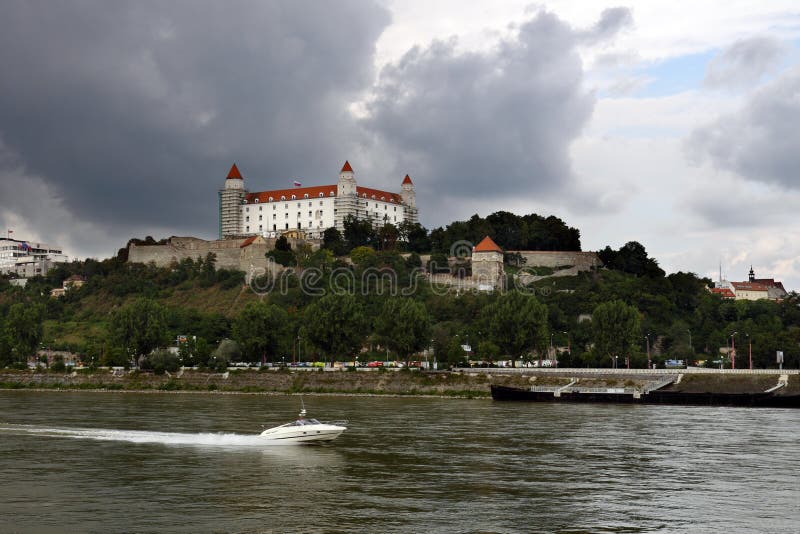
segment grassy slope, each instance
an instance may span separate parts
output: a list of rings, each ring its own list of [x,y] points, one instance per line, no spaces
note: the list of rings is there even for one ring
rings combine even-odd
[[[75,345],[82,345],[90,341],[101,342],[107,337],[110,314],[119,307],[139,297],[136,295],[117,297],[104,292],[83,297],[78,303],[68,305],[72,311],[70,319],[62,321],[47,320],[44,325],[44,345],[68,343]],[[248,289],[237,287],[225,290],[218,285],[208,287],[188,284],[174,289],[162,290],[155,299],[164,306],[198,310],[204,313],[220,313],[228,317],[236,317],[247,303],[257,301],[260,297]]]

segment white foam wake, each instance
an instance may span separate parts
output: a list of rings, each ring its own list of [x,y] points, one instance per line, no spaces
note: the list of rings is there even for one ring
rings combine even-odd
[[[288,445],[281,442],[267,442],[256,434],[251,435],[228,433],[184,433],[129,430],[74,428],[40,427],[29,425],[18,425],[0,424],[0,432],[20,434],[32,434],[49,437],[96,440],[103,441],[122,441],[134,443],[152,443],[177,446],[232,447],[237,448],[274,446],[279,444]]]

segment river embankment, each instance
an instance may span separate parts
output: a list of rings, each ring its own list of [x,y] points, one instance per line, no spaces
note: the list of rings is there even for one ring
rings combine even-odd
[[[488,368],[437,372],[373,370],[346,371],[298,370],[233,370],[223,373],[212,373],[195,370],[187,370],[159,375],[144,372],[102,369],[60,373],[40,370],[0,372],[0,389],[151,391],[288,394],[309,393],[362,395],[430,396],[462,398],[489,398],[491,384],[521,388],[533,386],[565,386],[571,383],[594,388],[642,388],[679,372],[666,370],[636,372],[628,370],[590,369],[545,369],[505,370]],[[756,393],[765,391],[777,385],[782,376],[788,379],[784,392],[800,393],[800,377],[797,370],[787,371],[740,372],[703,370],[702,372],[679,371],[680,379],[667,386],[672,391],[723,393]]]

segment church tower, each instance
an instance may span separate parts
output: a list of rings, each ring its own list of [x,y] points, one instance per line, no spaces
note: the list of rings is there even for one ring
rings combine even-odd
[[[224,186],[219,192],[219,235],[220,239],[240,235],[243,233],[242,224],[242,205],[245,198],[244,180],[234,162],[226,178]]]
[[[752,264],[749,273],[749,282],[753,283],[755,280],[755,275],[754,270]]]
[[[414,223],[418,223],[418,212],[416,206],[414,184],[407,173],[402,182],[401,189],[401,198],[404,205],[405,213],[405,220]]]

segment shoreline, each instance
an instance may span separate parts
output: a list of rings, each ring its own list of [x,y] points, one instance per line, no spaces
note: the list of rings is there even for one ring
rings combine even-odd
[[[464,369],[445,372],[402,371],[398,372],[333,372],[236,370],[225,373],[211,373],[194,370],[185,370],[174,375],[157,375],[135,371],[121,375],[105,370],[65,374],[46,371],[0,371],[0,390],[9,390],[78,392],[83,391],[108,392],[280,395],[299,395],[421,397],[467,399],[491,399],[491,386],[503,386],[521,389],[560,388],[570,385],[581,388],[626,388],[630,390],[645,390],[668,375],[677,377],[667,388],[686,393],[760,393],[774,387],[784,378],[783,392],[800,394],[800,376],[796,370],[783,374],[776,372],[745,374],[703,372],[699,373],[682,373],[680,377],[672,372],[637,374],[600,369],[586,369],[534,370],[510,373],[491,369]]]

